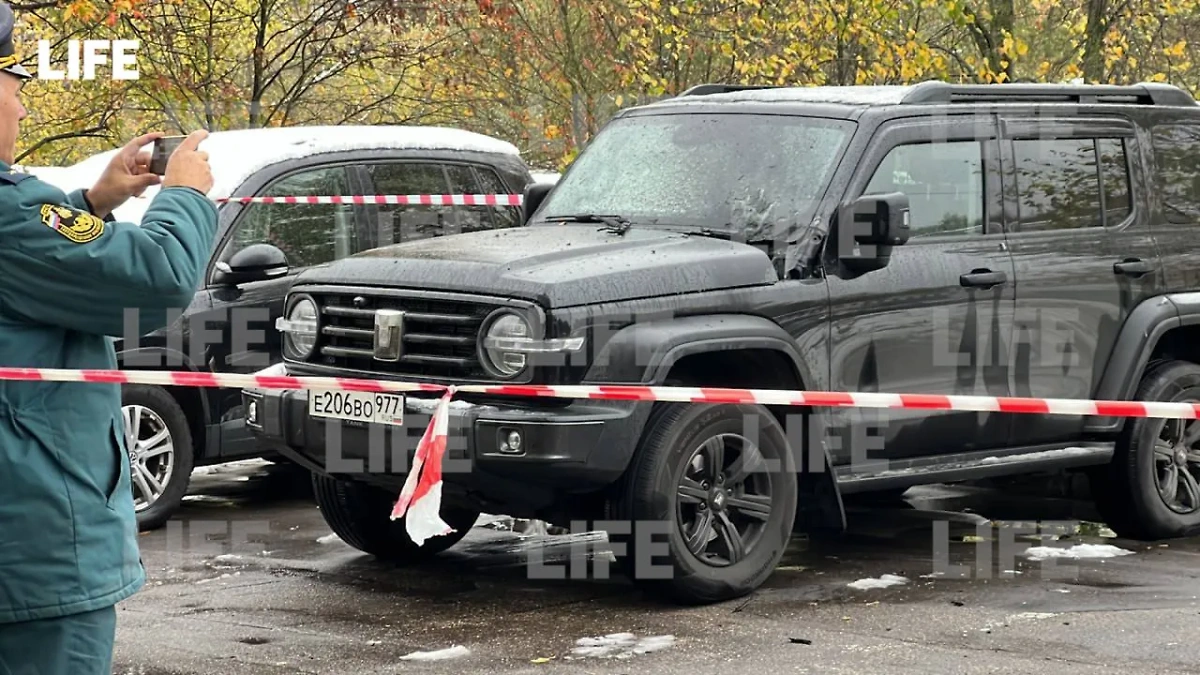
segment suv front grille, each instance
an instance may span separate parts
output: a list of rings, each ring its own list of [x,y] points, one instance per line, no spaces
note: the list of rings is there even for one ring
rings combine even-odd
[[[411,295],[373,294],[366,288],[358,292],[312,293],[320,312],[320,331],[315,362],[323,366],[341,369],[427,378],[448,378],[491,379],[477,356],[477,336],[486,317],[501,306],[476,299],[448,299],[415,292]],[[375,361],[373,350],[375,309],[391,309],[404,311],[403,354],[399,362]]]

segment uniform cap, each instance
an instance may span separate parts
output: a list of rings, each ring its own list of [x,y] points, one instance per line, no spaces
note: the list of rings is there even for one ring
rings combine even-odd
[[[21,78],[29,78],[33,76],[20,64],[20,58],[15,52],[12,38],[15,24],[15,17],[11,8],[6,2],[0,1],[0,70]]]

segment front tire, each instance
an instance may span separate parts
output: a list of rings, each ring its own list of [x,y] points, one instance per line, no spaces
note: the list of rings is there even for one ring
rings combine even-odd
[[[160,528],[175,514],[187,492],[194,463],[194,448],[187,415],[172,395],[160,386],[128,385],[122,389],[122,406],[134,504],[139,530],[144,531]]]
[[[406,531],[404,518],[393,521],[389,518],[397,496],[375,486],[355,481],[339,480],[314,473],[312,481],[315,498],[323,517],[333,532],[349,546],[389,562],[405,564],[423,561],[447,550],[462,540],[475,524],[481,514],[479,510],[443,503],[440,516],[455,531],[449,534],[431,538],[420,547],[412,541]]]
[[[1107,469],[1093,475],[1093,495],[1099,510],[1113,530],[1121,537],[1150,541],[1189,536],[1200,531],[1200,420],[1136,418],[1130,420],[1118,440],[1113,461]],[[1171,361],[1156,365],[1143,376],[1134,400],[1147,401],[1200,402],[1200,365],[1183,361]]]
[[[635,583],[654,594],[685,604],[706,604],[738,598],[755,591],[773,572],[788,545],[796,513],[798,496],[795,463],[782,428],[769,410],[757,405],[705,405],[672,403],[659,406],[651,416],[636,454],[611,503],[611,514],[629,532],[609,532],[610,540],[626,547],[616,558]],[[662,525],[667,527],[665,556],[651,553],[663,548]],[[637,531],[653,525],[652,533]]]

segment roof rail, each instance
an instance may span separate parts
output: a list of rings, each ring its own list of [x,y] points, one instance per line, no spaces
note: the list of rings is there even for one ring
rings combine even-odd
[[[912,86],[910,91],[903,97],[901,104],[921,104],[983,102],[1062,102],[1085,103],[1122,103],[1165,106],[1200,106],[1188,92],[1176,86],[1160,83],[1142,83],[1134,85],[1088,85],[1033,83],[973,84],[962,85],[936,81],[925,81]]]
[[[695,96],[728,93],[749,90],[772,89],[780,87],[773,85],[742,85],[709,83],[705,84],[696,85],[684,91],[678,95],[679,97],[688,96]]]

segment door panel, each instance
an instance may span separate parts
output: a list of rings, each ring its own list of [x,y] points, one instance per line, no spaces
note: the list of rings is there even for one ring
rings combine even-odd
[[[908,243],[894,248],[887,267],[859,275],[836,266],[827,279],[831,300],[831,386],[834,391],[901,393],[1007,395],[1011,392],[1008,348],[1014,311],[1013,268],[1005,243],[1001,209],[995,124],[974,119],[962,123],[951,119],[933,125],[894,123],[879,131],[847,194],[847,201],[867,192],[904,192],[910,199],[911,233]],[[836,464],[881,459],[901,459],[1005,446],[1012,419],[995,413],[857,409],[831,409],[830,420],[832,427],[857,427],[834,451]]]
[[[1006,207],[1011,215],[1009,242],[1016,268],[1017,286],[1016,346],[1018,353],[1016,396],[1087,399],[1092,398],[1120,330],[1135,304],[1164,290],[1161,263],[1148,223],[1147,186],[1141,182],[1141,153],[1132,126],[1113,119],[1093,120],[1081,118],[1065,120],[1005,120],[1002,148],[1006,179]],[[1077,439],[1088,419],[1078,416],[1027,416],[1015,427],[1014,444],[1042,444]]]

